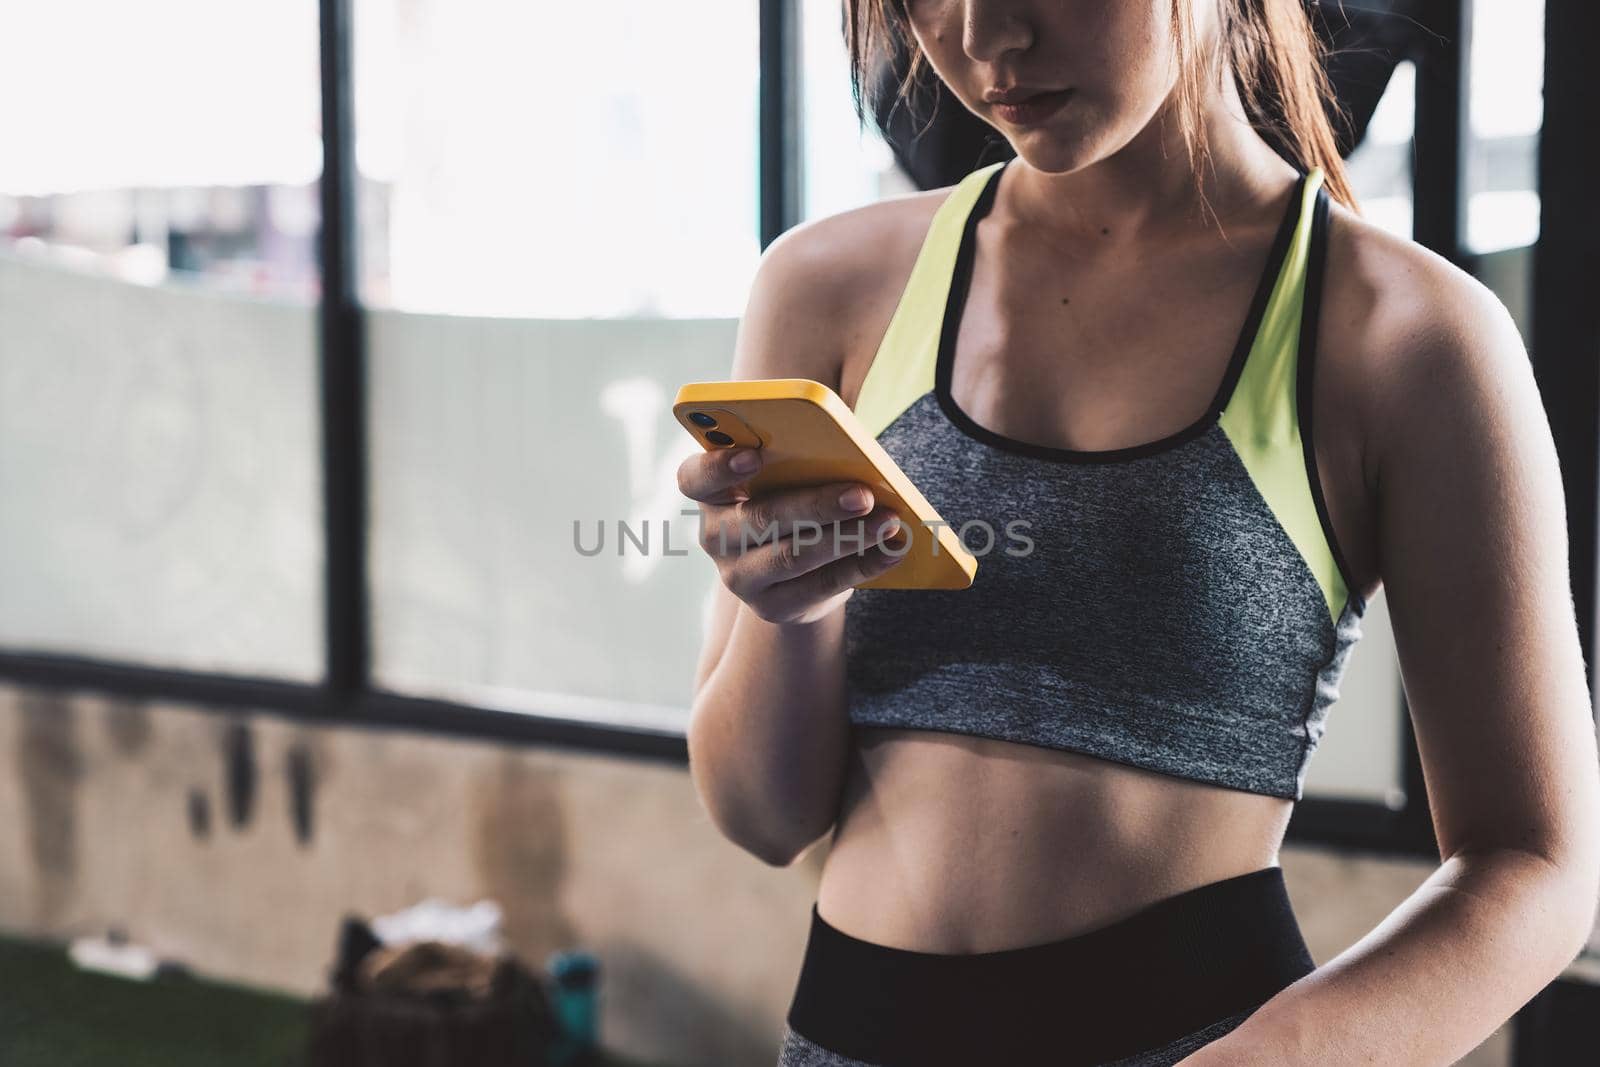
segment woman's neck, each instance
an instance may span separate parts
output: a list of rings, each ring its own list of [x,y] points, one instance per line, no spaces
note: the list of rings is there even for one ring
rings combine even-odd
[[[1210,159],[1200,158],[1201,188],[1207,213],[1202,213],[1194,175],[1181,132],[1175,97],[1171,97],[1140,133],[1113,154],[1080,170],[1059,175],[1033,166],[1022,155],[1010,164],[993,212],[1010,223],[1044,231],[1066,243],[1090,235],[1142,242],[1213,225],[1212,216],[1223,221],[1256,214],[1277,196],[1295,171],[1250,127],[1230,72],[1204,102],[1202,121]]]

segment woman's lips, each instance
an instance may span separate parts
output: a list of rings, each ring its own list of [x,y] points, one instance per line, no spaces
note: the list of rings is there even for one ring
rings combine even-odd
[[[1019,103],[996,103],[992,105],[997,115],[1006,122],[1015,125],[1029,125],[1038,123],[1055,112],[1069,100],[1073,92],[1071,88],[1037,95]]]

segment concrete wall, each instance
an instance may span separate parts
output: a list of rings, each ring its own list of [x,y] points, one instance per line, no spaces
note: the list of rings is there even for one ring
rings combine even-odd
[[[60,938],[122,926],[130,936],[211,976],[309,995],[320,990],[343,914],[384,914],[433,894],[464,904],[488,895],[503,904],[510,942],[537,966],[551,950],[581,945],[599,953],[604,971],[602,1031],[609,1048],[656,1063],[700,1067],[770,1067],[802,948],[823,848],[788,870],[770,869],[722,840],[703,813],[682,768],[626,758],[453,740],[402,732],[307,727],[274,717],[0,686],[0,929]],[[1366,932],[1426,877],[1430,865],[1343,856],[1297,847],[1282,856],[1292,896],[1315,959],[1325,961]],[[1502,1032],[1464,1062],[1477,1067],[1505,1065],[1509,1043]]]

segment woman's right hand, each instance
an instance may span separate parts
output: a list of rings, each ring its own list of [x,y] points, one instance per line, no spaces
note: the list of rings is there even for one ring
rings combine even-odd
[[[761,467],[760,449],[745,447],[704,452],[687,457],[677,470],[679,490],[701,506],[700,544],[711,557],[725,586],[764,620],[775,623],[807,623],[822,619],[843,604],[857,585],[884,572],[904,558],[905,539],[894,537],[902,524],[890,509],[876,506],[870,487],[854,481],[750,495],[746,484]]]

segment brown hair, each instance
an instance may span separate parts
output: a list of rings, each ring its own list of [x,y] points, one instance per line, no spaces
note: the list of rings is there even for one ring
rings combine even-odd
[[[1172,23],[1180,72],[1176,89],[1178,118],[1198,188],[1202,162],[1211,159],[1200,110],[1207,82],[1225,55],[1235,75],[1243,104],[1253,127],[1277,140],[1303,172],[1321,166],[1330,195],[1353,210],[1358,209],[1328,112],[1348,121],[1335,96],[1325,66],[1327,47],[1315,30],[1303,0],[1218,0],[1221,23],[1219,55],[1199,55],[1193,30],[1193,0],[1172,0]],[[904,0],[844,0],[844,30],[850,58],[852,86],[858,118],[864,123],[868,107],[876,108],[878,94],[874,74],[878,59],[896,55],[895,42],[903,42],[911,61],[898,85],[896,105],[915,91],[928,64],[911,31]]]

